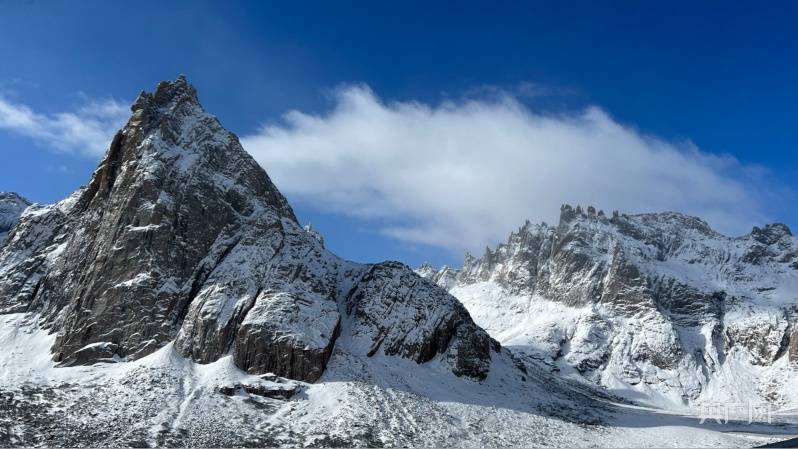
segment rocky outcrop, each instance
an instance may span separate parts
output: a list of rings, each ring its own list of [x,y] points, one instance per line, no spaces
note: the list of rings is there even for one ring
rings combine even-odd
[[[250,372],[259,373],[269,372],[280,373],[289,378],[314,382],[321,376],[331,355],[335,341],[340,333],[341,319],[334,301],[310,301],[286,293],[260,294],[252,308],[236,331],[234,358],[238,366]]]
[[[278,384],[269,383],[269,384],[260,383],[248,384],[243,384],[225,385],[218,387],[219,392],[228,396],[233,396],[241,392],[248,394],[274,399],[287,400],[297,394],[300,390],[300,386],[296,383]]]
[[[31,203],[23,197],[13,192],[0,192],[0,246],[2,246],[8,233],[16,224],[24,211]]]
[[[16,263],[15,252],[9,251],[0,256],[0,266],[37,284],[26,298],[16,298],[19,304],[42,311],[59,331],[54,348],[56,360],[65,361],[88,344],[114,343],[119,357],[136,358],[148,354],[174,338],[190,301],[214,265],[207,257],[243,224],[241,217],[268,216],[273,222],[283,218],[296,221],[290,207],[255,161],[241,147],[236,137],[223,129],[218,120],[200,108],[194,89],[183,79],[159,85],[154,94],[142,93],[132,107],[132,115],[126,126],[115,135],[108,152],[87,186],[67,201],[24,217],[14,238],[25,239],[32,235],[19,230],[42,227],[55,229],[42,243],[46,246],[59,245],[58,257],[49,257],[34,271]],[[36,221],[48,222],[38,227]]]
[[[280,376],[307,381],[319,380],[343,329],[357,329],[358,338],[369,337],[376,348],[384,344],[385,354],[403,357],[423,363],[440,354],[457,374],[483,378],[489,369],[490,351],[496,347],[455,299],[398,264],[362,265],[345,261],[326,251],[320,234],[311,227],[301,227],[287,201],[235,137],[201,107],[194,88],[183,78],[160,83],[154,93],[142,92],[133,105],[131,118],[115,137],[88,185],[57,205],[28,207],[0,250],[0,312],[29,312],[38,314],[42,325],[56,332],[54,359],[65,365],[138,359],[174,340],[176,351],[199,362],[212,362],[232,352],[234,363],[252,373],[272,372]],[[394,302],[418,313],[409,316],[391,310]],[[389,291],[403,291],[403,297],[389,295]]]
[[[346,311],[353,319],[352,332],[354,336],[365,340],[369,346],[367,354],[371,356],[379,352],[389,355],[397,355],[423,363],[444,352],[455,374],[484,379],[489,369],[491,351],[498,351],[500,346],[482,330],[474,324],[465,308],[453,297],[438,287],[418,276],[405,266],[399,263],[387,262],[372,266],[346,297]]]
[[[789,336],[788,351],[788,357],[790,362],[793,366],[798,365],[798,327],[794,326]]]
[[[57,287],[50,280],[65,276],[59,259],[70,236],[70,227],[66,225],[76,197],[74,195],[68,199],[52,206],[33,205],[24,212],[19,221],[12,229],[4,246],[0,246],[0,313],[12,313],[33,310],[41,311],[45,316],[45,321],[49,322],[55,319],[58,306],[49,306],[50,295],[47,287],[43,292],[41,286],[50,286],[54,291]]]

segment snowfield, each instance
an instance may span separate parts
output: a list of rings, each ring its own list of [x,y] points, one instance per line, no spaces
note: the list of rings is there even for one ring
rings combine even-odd
[[[507,354],[498,354],[486,381],[477,382],[455,376],[437,359],[422,365],[401,358],[381,356],[363,359],[348,352],[351,341],[341,340],[322,379],[314,384],[297,383],[301,391],[288,400],[273,399],[239,390],[231,397],[219,391],[222,386],[263,383],[271,386],[294,382],[282,379],[272,382],[234,367],[230,355],[210,364],[198,364],[177,354],[171,344],[137,361],[57,368],[47,352],[55,337],[38,328],[34,317],[21,314],[0,316],[0,401],[0,446],[183,446],[275,445],[280,446],[383,446],[596,447],[745,447],[773,442],[798,434],[795,415],[774,415],[774,425],[747,425],[744,420],[720,426],[712,420],[700,425],[698,417],[623,404],[581,385],[562,381],[544,372],[529,372],[525,382]]]

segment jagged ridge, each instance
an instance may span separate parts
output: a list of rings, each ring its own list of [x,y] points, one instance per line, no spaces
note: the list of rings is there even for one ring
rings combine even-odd
[[[558,226],[526,223],[505,242],[478,258],[467,255],[462,269],[422,267],[418,272],[446,288],[464,302],[479,323],[504,344],[513,346],[556,369],[570,369],[606,387],[643,391],[647,396],[662,395],[674,402],[698,400],[713,381],[723,386],[724,364],[733,363],[743,366],[770,366],[797,353],[794,333],[798,299],[798,241],[783,223],[753,229],[749,235],[733,238],[716,233],[701,219],[671,212],[652,214],[628,215],[615,212],[609,217],[594,208],[563,206]],[[780,380],[762,380],[762,394],[777,391]]]

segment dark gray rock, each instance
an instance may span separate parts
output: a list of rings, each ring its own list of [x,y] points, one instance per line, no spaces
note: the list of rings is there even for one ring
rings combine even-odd
[[[260,167],[241,147],[236,137],[223,129],[217,119],[201,109],[194,90],[182,77],[173,83],[160,83],[154,94],[141,94],[132,108],[133,114],[125,127],[117,133],[106,156],[87,187],[78,195],[68,217],[68,225],[73,231],[59,260],[64,266],[58,272],[50,285],[44,284],[38,295],[50,295],[47,307],[65,308],[54,350],[57,361],[65,359],[86,345],[100,341],[109,341],[118,345],[118,352],[121,357],[137,358],[147,354],[174,338],[189,303],[217,261],[207,259],[210,250],[242,223],[239,217],[252,215],[262,208],[267,208],[276,216],[294,220],[293,212]]]
[[[84,347],[72,354],[60,363],[61,366],[68,366],[83,365],[101,362],[112,362],[119,361],[119,357],[117,353],[118,349],[118,345],[108,342],[99,342]]]
[[[297,394],[301,389],[299,385],[294,383],[281,385],[277,385],[256,383],[257,384],[242,384],[224,385],[217,388],[219,392],[227,396],[232,396],[240,392],[243,392],[254,395],[274,399],[287,400]]]
[[[312,302],[287,294],[260,295],[253,308],[238,328],[235,340],[234,360],[239,367],[253,373],[275,373],[283,377],[310,382],[318,380],[323,373],[341,329],[340,320],[336,304],[331,301]]]
[[[394,261],[373,265],[349,293],[346,299],[347,312],[354,320],[352,332],[355,337],[363,339],[369,346],[367,355],[372,356],[380,352],[389,355],[397,355],[423,363],[443,353],[455,374],[480,379],[486,378],[490,364],[490,352],[499,350],[499,345],[472,321],[468,313],[458,300],[403,265]]]
[[[798,326],[794,326],[789,336],[789,344],[788,355],[790,363],[794,365],[798,364]]]
[[[15,226],[24,210],[32,204],[28,200],[16,193],[12,192],[0,192],[0,246],[2,246],[9,231]]]
[[[793,235],[789,227],[781,223],[777,223],[773,224],[767,224],[762,228],[754,227],[751,233],[751,237],[755,240],[766,245],[773,245],[785,237],[789,237]]]

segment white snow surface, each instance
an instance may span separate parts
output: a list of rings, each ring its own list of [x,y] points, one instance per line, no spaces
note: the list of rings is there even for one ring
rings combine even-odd
[[[300,384],[301,392],[289,400],[270,399],[241,391],[230,397],[218,392],[220,386],[239,384],[282,385],[236,369],[229,356],[204,366],[182,357],[169,345],[137,361],[74,367],[56,367],[50,359],[48,349],[55,337],[38,328],[36,318],[22,313],[0,316],[0,394],[19,409],[29,413],[28,420],[17,420],[5,408],[0,420],[7,442],[15,445],[52,444],[133,445],[220,445],[243,444],[289,446],[354,445],[431,446],[642,447],[746,447],[788,438],[797,432],[792,415],[778,416],[779,426],[700,423],[697,417],[616,404],[607,399],[590,398],[590,391],[540,372],[522,380],[507,353],[497,353],[487,380],[479,382],[458,378],[437,359],[422,365],[400,358],[379,355],[368,359],[348,351],[352,342],[344,337],[337,347],[326,373],[317,384]],[[32,432],[35,419],[52,419],[58,434]]]

